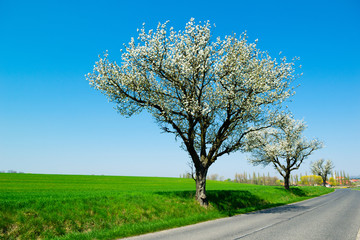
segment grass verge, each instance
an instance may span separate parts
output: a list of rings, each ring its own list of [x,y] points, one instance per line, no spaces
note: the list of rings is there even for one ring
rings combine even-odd
[[[210,207],[206,209],[200,207],[194,199],[195,185],[192,179],[133,177],[98,176],[54,175],[20,174],[0,174],[0,239],[111,239],[124,237],[176,227],[252,211],[281,205],[303,200],[331,192],[332,189],[320,187],[295,187],[287,191],[282,187],[272,186],[263,186],[225,182],[208,181],[207,188]]]

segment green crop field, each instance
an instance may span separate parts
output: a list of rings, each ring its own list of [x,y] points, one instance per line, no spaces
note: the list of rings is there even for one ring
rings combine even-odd
[[[118,238],[175,227],[270,207],[277,206],[314,197],[331,192],[332,189],[320,187],[293,187],[289,192],[278,186],[261,186],[226,182],[208,181],[207,188],[210,207],[206,209],[199,206],[194,199],[195,185],[192,179],[144,177],[61,175],[25,174],[15,174],[1,173],[0,178],[0,239],[111,239]]]

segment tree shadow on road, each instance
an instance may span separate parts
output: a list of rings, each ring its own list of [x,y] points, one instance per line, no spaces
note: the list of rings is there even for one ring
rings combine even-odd
[[[220,211],[230,216],[237,214],[264,208],[264,207],[268,205],[268,202],[252,194],[248,191],[224,190],[220,190],[216,191],[207,191],[209,201],[212,205]]]
[[[259,197],[246,190],[208,190],[207,195],[210,205],[215,208],[220,212],[225,215],[230,216],[237,214],[247,213],[252,212],[258,210],[262,210],[261,213],[275,213],[306,210],[306,207],[289,205],[283,206],[286,203],[271,203],[266,200]],[[169,192],[157,192],[157,194],[188,199],[195,199],[195,191],[173,191]],[[288,191],[282,187],[280,187],[276,190],[290,192],[295,196],[302,197],[306,196],[306,194],[301,188],[291,187]],[[274,207],[278,207],[282,206],[281,208],[277,208],[273,209]]]
[[[260,211],[248,213],[249,214],[273,214],[277,213],[294,212],[298,212],[305,211],[311,208],[307,206],[289,205],[283,205],[281,206],[275,207],[267,209],[262,210]]]

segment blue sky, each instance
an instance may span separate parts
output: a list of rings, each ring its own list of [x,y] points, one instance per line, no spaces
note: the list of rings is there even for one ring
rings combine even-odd
[[[309,171],[308,162],[322,158],[331,159],[338,170],[343,170],[352,175],[360,175],[359,135],[360,99],[360,3],[355,1],[167,1],[21,1],[0,0],[0,170],[13,170],[32,173],[127,175],[176,177],[188,170],[188,155],[182,151],[172,135],[163,134],[150,116],[146,112],[128,119],[119,115],[105,97],[90,87],[84,76],[91,71],[98,55],[108,50],[111,59],[118,60],[123,43],[128,43],[131,37],[136,37],[136,30],[145,22],[148,29],[155,28],[158,22],[170,21],[169,25],[181,30],[192,16],[197,21],[209,20],[217,25],[213,33],[215,37],[247,31],[250,42],[259,39],[258,47],[276,57],[280,51],[289,58],[300,57],[303,75],[296,83],[300,84],[289,106],[296,118],[305,120],[309,126],[305,136],[309,138],[316,137],[324,141],[326,147],[313,154],[297,173]],[[271,176],[277,173],[270,167],[254,167],[247,163],[245,154],[237,153],[219,159],[210,169],[209,174],[216,173],[227,178],[233,178],[236,172],[270,172]]]

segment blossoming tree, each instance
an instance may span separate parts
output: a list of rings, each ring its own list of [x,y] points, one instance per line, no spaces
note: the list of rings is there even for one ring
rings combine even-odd
[[[332,169],[333,171],[334,166],[331,160],[327,160],[325,164],[324,165],[325,160],[323,159],[319,159],[311,164],[311,169],[312,173],[317,175],[321,177],[323,181],[323,186],[326,186],[327,178],[328,175],[331,174]]]
[[[207,206],[206,187],[206,176],[209,168],[220,156],[240,150],[243,146],[244,136],[248,133],[262,128],[271,115],[279,109],[282,102],[294,92],[290,84],[294,78],[294,62],[287,62],[286,57],[278,61],[272,58],[265,52],[259,51],[256,47],[256,43],[248,43],[246,34],[227,36],[223,39],[219,37],[212,42],[211,26],[208,22],[196,24],[192,18],[183,31],[174,31],[172,27],[168,30],[167,23],[159,24],[156,30],[146,31],[144,26],[139,31],[137,40],[132,39],[125,47],[120,64],[109,60],[107,53],[96,62],[93,73],[88,73],[87,78],[92,86],[106,95],[110,101],[114,102],[119,113],[126,116],[130,116],[143,110],[149,111],[163,131],[174,134],[178,138],[182,140],[182,146],[189,154],[195,167],[196,178],[196,197],[202,206]]]
[[[289,183],[291,171],[298,169],[304,160],[316,150],[322,148],[322,142],[316,139],[308,140],[302,136],[306,127],[305,122],[293,119],[288,115],[284,116],[278,116],[279,119],[273,127],[264,129],[254,132],[249,133],[246,137],[247,146],[246,149],[252,153],[252,157],[248,160],[255,165],[263,165],[265,166],[271,164],[280,174],[284,179],[284,185],[285,189],[289,189],[290,183]]]

